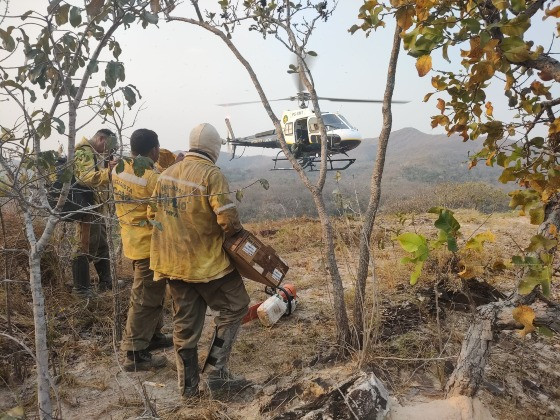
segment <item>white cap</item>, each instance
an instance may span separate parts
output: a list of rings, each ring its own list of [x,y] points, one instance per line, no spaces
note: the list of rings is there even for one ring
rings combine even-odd
[[[208,123],[202,123],[193,128],[190,133],[189,144],[190,149],[197,149],[206,153],[210,156],[214,163],[218,160],[222,142],[220,136],[215,127]]]

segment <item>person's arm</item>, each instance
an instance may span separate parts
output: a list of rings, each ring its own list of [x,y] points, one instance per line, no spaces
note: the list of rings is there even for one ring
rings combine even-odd
[[[109,184],[109,180],[110,168],[103,168],[103,169],[96,167],[96,160],[92,151],[85,148],[79,148],[75,154],[75,160],[74,167],[75,175],[79,183],[91,188],[96,189]]]
[[[208,200],[213,210],[217,217],[217,221],[224,232],[226,238],[234,235],[243,229],[241,224],[236,206],[231,200],[229,196],[229,185],[224,175],[220,171],[216,171],[210,174],[207,192],[209,195]]]

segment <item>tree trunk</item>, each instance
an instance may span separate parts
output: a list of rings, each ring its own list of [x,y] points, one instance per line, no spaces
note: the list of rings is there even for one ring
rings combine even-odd
[[[35,349],[37,376],[37,393],[39,413],[40,419],[49,420],[53,418],[52,413],[52,405],[50,395],[50,378],[48,360],[47,331],[47,322],[46,318],[44,296],[41,281],[41,270],[40,266],[41,254],[37,252],[35,245],[32,245],[29,255],[30,277],[30,283],[32,295],[34,324],[35,328]],[[29,219],[25,223],[32,223]]]
[[[344,296],[344,289],[337,263],[334,244],[332,224],[327,214],[323,198],[319,191],[313,190],[312,195],[315,202],[322,228],[322,236],[324,241],[323,248],[323,255],[326,261],[333,289],[333,298],[334,312],[337,329],[337,343],[346,349],[350,343],[351,338],[348,318]]]
[[[117,343],[122,339],[121,312],[120,296],[116,264],[117,264],[113,237],[114,227],[114,219],[115,215],[114,206],[112,203],[108,203],[108,217],[105,219],[109,252],[110,266],[112,279],[113,299],[113,325],[115,342]],[[114,197],[114,192],[112,183],[109,184],[110,197]]]
[[[366,284],[370,260],[370,239],[379,205],[381,190],[381,183],[384,167],[387,147],[392,127],[392,117],[391,104],[394,88],[396,71],[401,40],[400,34],[401,30],[397,24],[395,31],[389,64],[388,73],[382,108],[383,122],[383,126],[379,138],[374,168],[371,180],[370,191],[370,199],[364,217],[359,247],[359,260],[357,273],[356,288],[354,307],[354,327],[357,333],[359,345],[363,345],[364,339],[363,335],[364,331],[364,308]]]

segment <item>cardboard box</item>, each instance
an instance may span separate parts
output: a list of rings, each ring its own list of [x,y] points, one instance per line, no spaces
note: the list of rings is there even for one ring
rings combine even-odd
[[[242,231],[241,233],[226,239],[223,246],[242,277],[264,284],[268,286],[276,287],[281,284],[285,277],[289,268],[285,262],[278,256],[273,248],[264,244],[252,234],[247,231]]]

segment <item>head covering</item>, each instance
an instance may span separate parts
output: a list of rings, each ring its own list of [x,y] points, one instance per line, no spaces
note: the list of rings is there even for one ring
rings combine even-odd
[[[190,134],[189,141],[189,145],[190,149],[194,149],[202,151],[209,155],[214,163],[218,160],[222,142],[218,132],[210,123],[202,123],[193,128]]]

